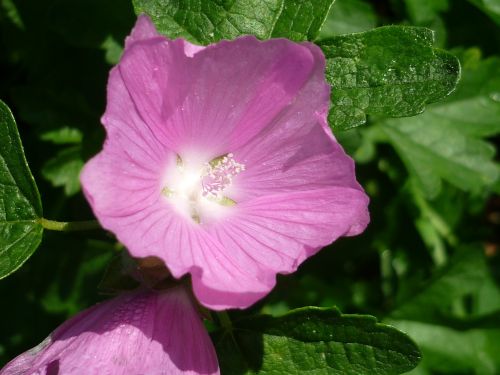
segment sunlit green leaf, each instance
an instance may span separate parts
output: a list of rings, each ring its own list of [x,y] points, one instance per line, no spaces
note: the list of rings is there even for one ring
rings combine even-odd
[[[317,36],[322,25],[323,25],[334,0],[285,0],[283,3],[283,8],[271,34],[272,37],[284,37],[295,41],[310,40],[314,40]]]
[[[316,37],[323,23],[334,0],[233,0],[221,2],[216,0],[208,0],[199,2],[166,0],[132,0],[137,14],[146,13],[152,18],[160,32],[171,38],[182,37],[198,44],[207,44],[224,39],[232,39],[241,35],[250,34],[254,35],[261,39],[267,39],[271,37],[284,37],[294,40],[311,40]]]
[[[422,112],[427,104],[443,99],[455,88],[460,72],[459,61],[452,55],[432,47],[433,39],[433,31],[423,28],[396,26],[386,26],[362,33],[338,36],[322,41],[320,45],[327,59],[326,74],[327,80],[332,86],[329,122],[333,129],[346,129],[361,125],[365,122],[367,115],[383,115],[391,117],[411,116]]]
[[[411,174],[428,197],[435,197],[441,189],[442,179],[463,190],[477,193],[493,185],[500,176],[500,167],[492,161],[495,154],[494,146],[481,138],[500,133],[500,63],[500,59],[492,58],[480,63],[469,62],[465,67],[463,74],[463,80],[456,92],[445,101],[431,107],[421,115],[406,119],[391,119],[383,121],[380,125],[406,165]]]
[[[236,321],[232,331],[215,334],[215,341],[222,373],[238,375],[249,374],[280,374],[299,375],[307,373],[314,374],[367,374],[374,375],[399,374],[414,368],[420,359],[420,352],[414,343],[404,334],[389,326],[377,323],[375,317],[358,315],[344,315],[334,308],[321,309],[312,307],[294,310],[282,317],[260,316]]]
[[[43,227],[36,221],[42,216],[42,207],[40,197],[34,180],[28,167],[15,121],[8,107],[0,100],[0,230],[0,278],[6,277],[17,269],[28,259],[38,246],[42,238]]]

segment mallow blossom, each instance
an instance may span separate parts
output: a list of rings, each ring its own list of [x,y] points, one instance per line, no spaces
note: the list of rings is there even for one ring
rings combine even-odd
[[[135,257],[155,256],[163,260],[176,279],[190,272],[195,295],[201,303],[213,309],[244,308],[266,295],[275,285],[277,273],[291,273],[307,258],[339,237],[356,235],[363,231],[369,220],[367,209],[368,198],[355,179],[354,164],[334,138],[326,123],[330,90],[325,81],[325,59],[320,49],[312,43],[295,43],[285,39],[260,41],[251,35],[202,47],[193,45],[182,39],[170,40],[159,34],[148,17],[142,15],[128,38],[122,58],[110,74],[107,91],[107,107],[102,119],[107,135],[103,150],[86,164],[81,179],[85,195],[102,226],[113,232]]]
[[[155,375],[202,374],[211,375],[220,374],[215,350],[193,302],[182,286],[166,290],[156,291],[144,289],[126,293],[83,311],[60,326],[44,341],[34,348],[20,355],[9,363],[0,371],[0,375],[51,375],[55,374],[76,375],[119,375],[142,374]]]

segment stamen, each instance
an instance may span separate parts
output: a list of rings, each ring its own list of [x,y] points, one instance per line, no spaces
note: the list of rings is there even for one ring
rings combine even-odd
[[[235,161],[232,153],[230,153],[216,158],[198,168],[195,168],[185,163],[179,155],[177,155],[176,162],[176,167],[169,179],[168,186],[164,186],[161,193],[170,200],[183,212],[188,215],[194,222],[199,223],[201,222],[200,214],[203,210],[201,205],[204,200],[210,201],[222,206],[233,206],[237,203],[232,199],[223,194],[231,185],[235,176],[245,170],[245,166]]]
[[[245,166],[235,161],[231,152],[229,154],[218,157],[206,164],[204,174],[202,177],[202,193],[204,197],[219,199],[225,198],[220,194],[232,184],[233,177],[245,170]]]
[[[174,191],[167,187],[164,187],[162,190],[162,194],[167,197],[169,198],[174,196],[175,195],[175,191]]]
[[[232,199],[225,196],[221,197],[222,198],[217,199],[217,203],[223,206],[232,206],[236,205],[236,201],[232,200]]]

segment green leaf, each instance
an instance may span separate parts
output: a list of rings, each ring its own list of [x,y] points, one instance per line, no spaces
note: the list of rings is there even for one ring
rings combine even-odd
[[[267,39],[271,37],[284,37],[294,40],[311,40],[316,37],[323,23],[334,0],[231,0],[222,2],[217,0],[206,0],[197,2],[166,0],[133,0],[133,5],[137,14],[146,13],[151,17],[159,31],[171,38],[183,37],[196,44],[208,44],[224,39],[233,39],[244,34],[251,34],[261,39]]]
[[[58,129],[47,131],[41,134],[41,138],[42,140],[51,142],[55,144],[78,144],[82,142],[83,136],[82,132],[79,129],[66,126]]]
[[[327,58],[326,77],[332,88],[329,121],[333,129],[347,129],[364,124],[367,115],[383,115],[391,117],[411,116],[422,112],[426,104],[440,100],[445,97],[455,88],[460,72],[459,62],[454,56],[446,52],[433,48],[433,33],[430,29],[401,26],[386,26],[362,33],[334,37],[319,43]]]
[[[499,25],[500,25],[500,2],[497,0],[469,0],[469,1],[480,9]]]
[[[283,9],[275,25],[272,33],[272,37],[284,37],[295,41],[314,40],[318,35],[319,31],[325,20],[334,1],[335,0],[284,0]]]
[[[443,316],[453,314],[452,308],[464,296],[478,290],[487,278],[488,272],[483,252],[475,247],[467,247],[459,251],[446,266],[416,290],[407,291],[406,295],[398,297],[398,307],[391,313],[391,317],[401,319],[408,319],[433,322],[439,321]]]
[[[133,0],[133,4],[137,14],[146,13],[152,18],[159,32],[171,38],[183,37],[196,44],[208,44],[223,39],[231,39],[244,34],[253,34],[262,39],[270,37],[283,5],[283,0],[235,0],[223,2],[211,0],[196,2],[182,2],[170,0]]]
[[[443,179],[462,190],[478,193],[492,186],[500,177],[500,167],[492,161],[495,154],[494,146],[480,138],[500,133],[500,59],[492,58],[479,63],[470,61],[464,65],[463,80],[456,92],[444,102],[432,106],[422,115],[406,119],[389,119],[380,123],[381,128],[388,137],[389,141],[396,149],[412,177],[416,179],[418,186],[429,199],[440,193]]]
[[[420,25],[430,23],[437,17],[439,13],[447,10],[449,5],[447,0],[405,0],[405,2],[408,14],[413,23]]]
[[[35,182],[27,164],[15,121],[8,107],[0,100],[0,234],[0,278],[6,277],[20,267],[32,254],[38,246],[42,238],[43,227],[37,221],[42,215],[42,207],[40,197]]]
[[[50,263],[52,274],[49,283],[40,298],[39,303],[43,306],[45,311],[60,314],[64,314],[69,317],[89,306],[85,303],[81,303],[89,284],[92,286],[91,295],[95,293],[95,286],[112,257],[113,251],[113,246],[108,243],[96,240],[84,240],[81,238],[77,241],[73,238],[63,240],[59,238],[53,242],[58,242],[59,249],[51,251],[57,251],[57,256],[61,257],[61,263],[55,262]],[[72,257],[70,254],[64,254],[69,248],[78,253]],[[64,249],[61,254],[60,248]]]
[[[56,187],[64,187],[64,191],[67,196],[73,195],[79,192],[80,190],[79,174],[84,164],[81,154],[81,149],[79,145],[74,147],[68,148],[61,151],[53,158],[48,161],[44,166],[42,170],[42,175]]]
[[[462,373],[497,374],[500,370],[500,358],[498,354],[500,347],[500,302],[498,298],[500,291],[490,270],[483,246],[466,246],[455,253],[448,264],[417,290],[408,290],[399,306],[384,322],[395,326],[408,334],[417,342],[423,353],[423,360],[417,369],[421,372],[452,374]]]
[[[101,49],[105,50],[105,59],[108,64],[113,65],[117,65],[123,52],[123,46],[115,40],[112,36],[108,36],[105,40],[101,45]]]
[[[17,26],[20,29],[24,29],[25,27],[22,19],[17,8],[15,3],[11,0],[0,0],[0,6],[4,11],[7,16],[13,24]]]
[[[422,351],[423,360],[418,369],[422,368],[431,371],[430,373],[449,374],[497,374],[500,370],[500,333],[500,329],[487,329],[475,328],[460,330],[433,324],[412,321],[391,319],[386,321],[410,335],[418,344]]]
[[[354,374],[358,375],[367,374],[398,374],[409,370],[416,366],[420,359],[420,352],[414,343],[404,334],[389,326],[377,323],[375,317],[356,315],[344,315],[334,308],[326,309],[310,307],[294,310],[283,316],[277,318],[263,315],[237,321],[232,330],[215,334],[215,342],[222,374],[254,374]]]
[[[335,35],[346,34],[365,31],[372,29],[376,27],[376,15],[372,5],[371,4],[361,0],[337,0],[331,8],[327,18],[320,31],[319,35],[319,39],[323,39],[331,37]]]
[[[495,56],[481,61],[481,52],[476,49],[471,49],[464,52],[461,57],[464,69],[461,81],[458,86],[456,91],[447,100],[432,108],[431,112],[440,115],[446,122],[456,124],[456,126],[463,129],[465,133],[473,136],[488,137],[500,133],[500,58]]]

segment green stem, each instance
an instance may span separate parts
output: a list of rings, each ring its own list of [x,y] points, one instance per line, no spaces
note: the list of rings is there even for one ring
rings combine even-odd
[[[97,229],[101,228],[100,224],[95,220],[84,221],[66,222],[62,222],[50,220],[41,217],[38,221],[42,225],[44,229],[58,231],[80,231]]]

